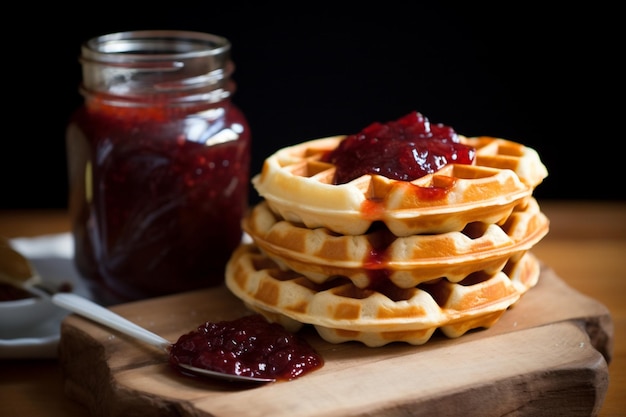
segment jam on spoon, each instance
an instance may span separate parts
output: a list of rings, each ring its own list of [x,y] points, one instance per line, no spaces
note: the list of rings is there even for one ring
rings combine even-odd
[[[207,322],[193,331],[181,336],[173,346],[170,353],[170,363],[176,367],[185,364],[199,368],[216,370],[224,373],[280,380],[291,380],[323,366],[323,359],[306,341],[291,333],[278,324],[269,322],[259,314],[254,314],[231,321]]]
[[[323,359],[305,341],[278,324],[268,322],[260,315],[247,316],[236,320],[216,323],[206,322],[194,331],[182,336],[175,344],[137,325],[106,308],[86,298],[70,292],[36,291],[43,297],[50,297],[52,302],[56,305],[142,341],[168,353],[171,366],[186,374],[202,375],[230,380],[254,382],[271,382],[277,380],[290,380],[323,366]],[[0,237],[0,284],[4,278],[12,285],[33,292],[34,285],[25,285],[30,279],[40,279],[36,270],[22,254],[12,248],[6,239]]]
[[[54,304],[163,350],[168,353],[170,365],[182,373],[243,382],[272,382],[278,380],[290,380],[323,366],[323,359],[306,342],[277,324],[271,324],[259,315],[248,316],[235,320],[216,323],[206,323],[195,330],[182,336],[175,344],[141,327],[86,298],[70,293],[61,293],[51,296]]]

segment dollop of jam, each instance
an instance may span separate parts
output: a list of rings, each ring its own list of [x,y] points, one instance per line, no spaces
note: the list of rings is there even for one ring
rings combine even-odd
[[[187,334],[181,336],[171,348],[169,362],[175,368],[182,363],[205,369],[223,372],[228,374],[290,380],[294,379],[323,366],[324,360],[305,340],[288,331],[278,323],[270,323],[262,315],[254,314],[230,321],[206,322]]]
[[[377,174],[392,179],[404,181],[411,181],[437,171],[449,163],[464,164],[471,164],[475,156],[475,148],[462,144],[454,128],[441,124],[431,124],[428,119],[418,112],[412,112],[396,120],[385,123],[374,122],[358,133],[350,135],[340,142],[338,147],[323,157],[323,161],[331,163],[336,166],[336,172],[333,180],[333,184],[344,184],[366,174]]]

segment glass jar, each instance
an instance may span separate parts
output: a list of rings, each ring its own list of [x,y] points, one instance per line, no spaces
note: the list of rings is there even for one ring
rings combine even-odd
[[[231,101],[234,85],[231,76],[234,66],[230,58],[230,42],[222,37],[205,33],[182,31],[132,31],[105,35],[88,40],[81,47],[82,84],[79,88],[85,102],[72,116],[68,125],[66,138],[70,195],[69,204],[75,248],[75,263],[79,272],[92,286],[96,297],[105,302],[129,301],[213,286],[222,285],[225,264],[242,237],[241,220],[248,205],[250,150],[250,132],[245,116]]]

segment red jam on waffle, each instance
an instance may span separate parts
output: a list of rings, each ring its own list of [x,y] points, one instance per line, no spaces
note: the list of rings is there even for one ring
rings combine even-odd
[[[333,180],[334,184],[343,184],[367,174],[375,174],[402,181],[411,181],[437,171],[449,163],[462,164],[472,164],[476,152],[474,148],[460,143],[458,136],[452,128],[441,124],[432,124],[420,112],[412,112],[394,121],[384,123],[374,122],[358,133],[347,136],[337,148],[324,157],[324,161],[336,165],[336,172]]]

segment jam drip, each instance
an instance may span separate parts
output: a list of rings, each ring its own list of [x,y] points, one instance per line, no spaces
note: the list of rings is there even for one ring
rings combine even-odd
[[[170,363],[176,368],[178,364],[188,364],[199,368],[223,372],[228,374],[269,378],[280,380],[291,380],[323,366],[323,358],[304,340],[289,332],[282,325],[268,322],[262,315],[256,314],[229,321],[207,322],[179,338],[170,351]]]
[[[460,143],[459,137],[452,128],[441,124],[432,124],[420,112],[412,112],[394,121],[384,123],[374,122],[358,133],[347,136],[336,149],[324,156],[323,160],[336,166],[336,172],[333,180],[333,184],[344,184],[366,174],[377,174],[392,179],[404,181],[411,181],[437,171],[449,163],[464,164],[471,164],[475,156],[475,148]]]

